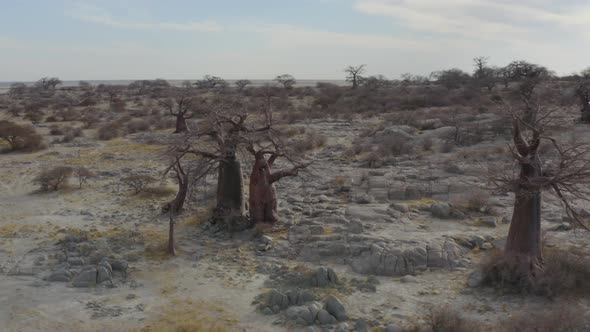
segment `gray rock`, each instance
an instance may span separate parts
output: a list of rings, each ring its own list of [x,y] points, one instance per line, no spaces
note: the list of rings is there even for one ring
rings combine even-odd
[[[84,259],[81,257],[69,257],[67,261],[70,265],[75,266],[81,266],[85,264]]]
[[[400,278],[400,281],[403,283],[420,283],[421,281],[420,279],[414,276],[410,275],[407,275]]]
[[[325,287],[329,285],[334,285],[339,284],[339,280],[337,275],[332,268],[328,268],[321,266],[311,275],[310,280],[310,285],[313,287]]]
[[[359,319],[355,322],[354,331],[357,332],[368,332],[369,330],[369,326],[365,320],[363,319]]]
[[[394,203],[390,205],[391,208],[397,211],[404,213],[408,213],[410,210],[408,204],[402,203]]]
[[[73,287],[88,287],[95,286],[97,282],[97,269],[95,268],[89,268],[84,270],[79,274],[73,278],[72,283]]]
[[[304,226],[294,226],[289,229],[288,238],[289,242],[294,243],[304,242],[306,240],[311,236],[311,232],[309,228]]]
[[[498,218],[494,216],[484,216],[480,218],[480,222],[485,226],[490,227],[497,227],[497,220]]]
[[[337,319],[325,310],[323,309],[321,309],[318,313],[317,318],[318,322],[323,325],[331,324],[335,324],[337,321]]]
[[[333,296],[328,296],[325,301],[325,310],[333,316],[338,320],[340,321],[344,321],[348,319],[348,318],[345,307],[342,303],[337,297]]]
[[[494,246],[489,242],[484,242],[486,243],[482,244],[480,248],[483,250],[490,250],[494,248]]]
[[[364,227],[362,222],[359,220],[354,220],[349,224],[348,229],[351,233],[358,234],[362,233],[364,231]]]
[[[71,271],[62,268],[55,271],[49,275],[46,279],[47,281],[58,282],[68,282],[72,279],[72,275]]]
[[[105,266],[104,265],[100,265],[97,269],[96,283],[99,284],[106,281],[111,281],[112,279],[111,271]]]
[[[485,278],[483,272],[479,271],[474,271],[469,275],[468,280],[467,282],[468,286],[473,288],[481,286]]]
[[[380,329],[384,332],[401,332],[402,330],[401,328],[396,325],[392,324],[390,324],[385,327],[385,328]]]
[[[287,309],[285,313],[288,320],[293,321],[301,325],[310,325],[313,323],[314,319],[313,315],[309,310],[307,306],[295,306]]]
[[[451,207],[448,203],[444,202],[434,202],[430,207],[430,211],[434,217],[445,219],[445,218],[449,218],[451,214]]]
[[[268,245],[272,244],[273,240],[272,237],[271,237],[267,235],[262,235],[260,239],[260,242],[263,244]]]
[[[357,204],[370,204],[374,202],[376,200],[371,195],[365,194],[360,194],[362,195],[358,195],[355,200]]]

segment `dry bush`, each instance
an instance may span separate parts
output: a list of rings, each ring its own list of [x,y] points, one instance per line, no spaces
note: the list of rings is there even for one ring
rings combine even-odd
[[[57,135],[64,135],[64,130],[63,128],[59,126],[54,124],[49,127],[49,134],[52,135],[56,136]]]
[[[33,151],[45,148],[42,137],[36,131],[33,127],[19,125],[13,122],[2,120],[0,122],[0,139],[5,140],[13,151]]]
[[[58,120],[56,116],[52,115],[50,116],[48,116],[45,120],[45,122],[49,122],[47,123],[54,122],[58,122]]]
[[[88,179],[96,177],[96,176],[93,172],[82,166],[81,166],[74,168],[74,175],[78,180],[80,190],[84,184],[87,184]]]
[[[59,116],[62,120],[63,121],[72,121],[79,120],[81,116],[80,112],[79,111],[72,108],[68,108],[70,109],[61,110],[57,112],[57,116]]]
[[[26,111],[25,114],[23,118],[27,120],[29,120],[33,123],[38,123],[42,121],[44,117],[44,115],[42,111],[36,110],[34,111]]]
[[[569,296],[578,297],[590,294],[590,259],[565,249],[551,248],[545,248],[543,269],[538,271],[536,275],[531,275],[529,265],[525,264],[510,256],[505,256],[502,252],[498,251],[491,254],[483,261],[481,269],[485,278],[484,284],[500,287],[506,290],[514,292],[544,296],[551,298],[562,296]]]
[[[488,203],[490,198],[490,194],[486,191],[480,190],[477,190],[470,192],[467,201],[467,209],[478,212],[485,208],[486,207]]]
[[[147,131],[150,129],[150,125],[148,121],[141,119],[133,119],[126,124],[127,132],[130,133],[134,133]]]
[[[110,110],[116,113],[121,113],[125,112],[126,103],[122,100],[117,98],[118,99],[114,99],[110,104]]]
[[[76,137],[80,137],[84,136],[84,134],[81,128],[75,127],[66,127],[62,129],[64,130],[64,132],[63,137],[60,142],[65,143],[73,141]]]
[[[66,185],[69,179],[73,172],[73,168],[66,166],[60,166],[48,170],[42,171],[37,177],[33,179],[33,183],[38,184],[41,191],[51,191],[49,190],[57,191],[60,186]]]
[[[148,186],[152,183],[156,182],[156,179],[148,175],[135,174],[122,178],[121,182],[128,187],[133,190],[135,194],[139,194],[140,192],[145,191]]]
[[[122,135],[122,130],[120,124],[113,122],[111,122],[99,128],[97,132],[97,138],[100,140],[109,140],[113,139]]]
[[[439,307],[430,309],[430,313],[427,319],[427,329],[433,332],[472,332],[483,331],[484,327],[476,322],[464,319],[460,314],[449,306]]]
[[[585,315],[586,310],[580,306],[573,303],[561,303],[554,305],[550,308],[539,310],[524,310],[501,322],[500,326],[500,330],[507,332],[552,332],[556,331],[563,332],[581,332],[590,330],[590,324],[587,315]]]
[[[301,153],[313,150],[324,146],[327,141],[327,137],[318,133],[314,131],[309,131],[311,132],[307,132],[304,138],[299,140],[295,140],[292,144],[294,150]]]
[[[84,114],[81,118],[80,121],[84,123],[84,128],[88,129],[91,128],[100,121],[100,117],[94,113],[97,111],[93,109],[87,109]]]

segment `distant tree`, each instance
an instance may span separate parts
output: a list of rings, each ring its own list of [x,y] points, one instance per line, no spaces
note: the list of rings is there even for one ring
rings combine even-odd
[[[486,71],[489,58],[487,57],[482,56],[478,56],[473,59],[475,69],[474,72],[473,77],[476,79],[481,79],[485,77],[486,77]]]
[[[81,90],[84,91],[92,91],[93,87],[89,82],[85,81],[79,81],[78,85]]]
[[[227,83],[221,78],[216,76],[206,75],[200,80],[196,81],[193,85],[200,89],[210,89],[221,86],[225,86]]]
[[[239,91],[243,91],[246,87],[252,83],[250,80],[246,79],[236,80],[235,84]]]
[[[362,76],[365,72],[365,66],[367,65],[361,64],[363,65],[355,66],[349,66],[344,70],[347,74],[346,81],[352,83],[352,88],[355,89],[359,86],[360,82],[363,80],[363,76]]]
[[[62,82],[59,78],[55,77],[50,77],[52,78],[46,77],[44,77],[40,79],[35,83],[35,87],[42,89],[42,90],[55,89],[57,85],[63,84],[62,83]]]
[[[68,181],[73,172],[73,168],[66,166],[59,166],[57,167],[43,171],[37,177],[33,179],[33,183],[40,185],[41,191],[47,191],[51,190],[55,191],[59,190],[60,186],[67,184]]]
[[[11,85],[8,93],[10,97],[14,98],[18,98],[23,96],[27,89],[27,86],[23,83],[13,83]]]
[[[383,75],[379,75],[377,76],[370,76],[366,78],[363,79],[363,86],[370,90],[376,90],[376,89],[385,87],[390,85],[390,81],[384,76]]]
[[[455,89],[459,88],[463,86],[470,80],[471,76],[467,73],[461,70],[456,68],[446,70],[438,71],[431,73],[431,77],[436,80],[437,83],[449,89]]]
[[[160,105],[166,108],[170,114],[176,117],[176,129],[174,133],[183,133],[188,131],[188,128],[186,120],[191,118],[195,115],[193,114],[194,108],[194,99],[183,93],[179,94],[176,94],[173,96],[164,100],[160,101]]]
[[[292,75],[288,74],[283,74],[283,75],[276,76],[274,80],[281,85],[286,89],[292,89],[295,84],[296,84],[296,80]]]
[[[109,102],[112,103],[119,93],[121,89],[120,88],[120,87],[113,85],[109,85],[101,84],[97,87],[96,91],[99,93],[103,93],[107,94],[109,98]]]
[[[181,83],[181,87],[185,88],[186,89],[190,89],[194,86],[193,85],[190,81],[191,80],[185,80]]]

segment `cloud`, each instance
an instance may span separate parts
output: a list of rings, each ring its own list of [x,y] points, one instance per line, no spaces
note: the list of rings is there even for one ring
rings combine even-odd
[[[572,34],[585,34],[588,29],[583,28],[590,20],[590,5],[577,5],[564,1],[558,4],[536,0],[522,1],[474,0],[448,0],[444,1],[436,0],[357,0],[353,7],[359,12],[370,15],[390,17],[403,26],[409,29],[437,34],[444,34],[469,39],[502,41],[509,43],[517,43],[541,41],[545,39],[547,30],[560,29]]]
[[[383,34],[376,34],[337,32],[325,30],[311,29],[300,26],[287,25],[281,24],[260,24],[249,27],[248,29],[266,36],[272,47],[283,48],[299,48],[303,47],[326,48],[331,48],[336,47],[374,50],[385,49],[425,49],[430,48],[434,45],[430,43],[422,41],[397,37]]]
[[[222,30],[222,27],[217,23],[213,21],[183,22],[142,22],[129,20],[125,19],[115,18],[103,9],[97,7],[86,5],[81,5],[66,13],[71,17],[82,21],[99,24],[112,27],[127,29],[142,30],[163,30],[176,31],[199,32],[217,32]]]

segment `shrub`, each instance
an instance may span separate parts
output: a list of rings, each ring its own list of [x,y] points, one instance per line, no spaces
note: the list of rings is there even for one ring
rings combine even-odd
[[[127,128],[127,132],[130,133],[135,133],[140,132],[147,131],[150,129],[150,125],[147,121],[140,119],[135,119],[130,121],[129,121],[126,126]]]
[[[47,191],[51,190],[56,191],[58,190],[60,186],[67,184],[69,178],[72,174],[74,170],[70,167],[64,166],[60,166],[41,172],[32,182],[39,185],[41,191]]]
[[[101,120],[100,119],[96,114],[94,114],[95,109],[87,109],[85,113],[80,120],[84,123],[84,128],[91,128],[97,123]]]
[[[45,147],[41,136],[37,133],[33,127],[29,126],[22,126],[9,121],[1,120],[0,123],[0,138],[6,141],[10,146],[12,151],[32,151],[41,149]]]
[[[97,134],[98,139],[101,140],[110,140],[117,137],[121,136],[122,132],[121,127],[120,125],[114,122],[107,124],[98,129]]]
[[[469,210],[476,211],[480,211],[487,206],[488,203],[490,198],[490,194],[488,192],[481,190],[476,190],[478,191],[473,191],[471,192],[467,201],[467,207]]]
[[[70,142],[74,140],[74,138],[84,136],[82,129],[77,127],[66,127],[64,132],[64,136],[61,141],[63,143]]]
[[[436,332],[468,332],[481,331],[481,327],[476,324],[465,319],[457,312],[449,306],[444,306],[442,307],[434,308],[430,309],[430,313],[427,319],[427,324],[431,331]]]
[[[135,194],[138,194],[146,189],[148,185],[156,181],[156,179],[150,176],[146,175],[134,174],[136,175],[131,175],[126,177],[121,180],[123,184],[124,184],[128,187],[133,190]]]
[[[49,131],[50,135],[64,135],[64,129],[61,127],[57,125],[52,125],[49,127]]]
[[[327,141],[327,136],[321,135],[313,131],[309,131],[306,135],[304,139],[293,141],[293,149],[300,153],[316,149],[325,145]]]
[[[500,287],[513,292],[545,296],[551,298],[563,295],[581,296],[590,293],[590,285],[588,281],[590,277],[590,259],[564,249],[550,248],[545,248],[543,269],[539,271],[533,276],[528,265],[518,261],[518,259],[505,255],[499,251],[492,253],[482,264],[482,271],[485,277],[484,284]]]
[[[82,188],[82,185],[87,183],[88,179],[93,178],[96,176],[95,174],[86,168],[81,166],[74,168],[74,175],[78,180],[79,184],[79,188]]]

